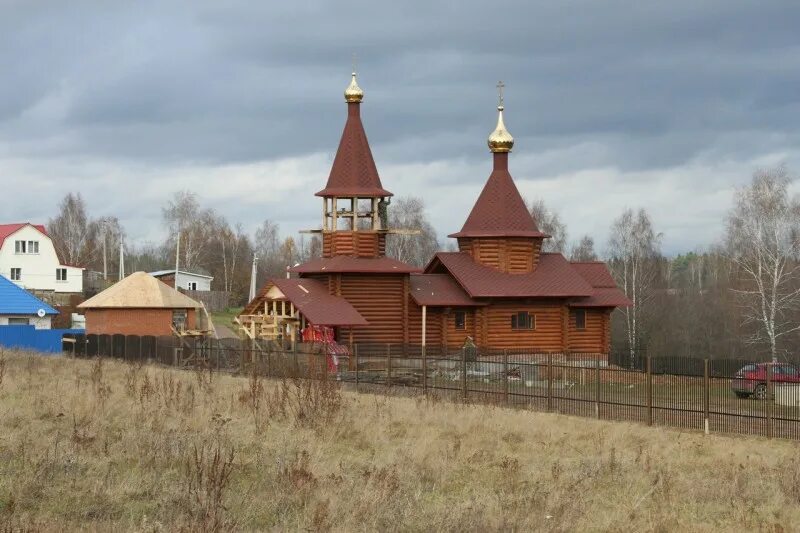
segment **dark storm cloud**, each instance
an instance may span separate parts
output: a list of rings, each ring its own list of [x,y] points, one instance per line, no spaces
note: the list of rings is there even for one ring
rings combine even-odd
[[[619,180],[637,180],[640,172],[677,167],[702,159],[751,161],[764,154],[798,149],[800,74],[800,3],[739,1],[603,2],[589,1],[487,3],[483,1],[415,2],[115,2],[111,1],[0,2],[0,157],[38,161],[72,159],[95,160],[135,171],[186,165],[232,165],[321,153],[331,155],[337,144],[345,112],[341,93],[347,82],[351,53],[357,52],[361,86],[365,88],[364,120],[380,168],[441,161],[467,161],[482,168],[488,163],[484,141],[495,120],[495,82],[506,81],[507,124],[517,139],[517,154],[540,154],[517,172],[524,180],[605,167],[620,169]],[[430,185],[468,182],[479,186],[486,177],[482,172],[430,175]],[[102,174],[85,178],[102,183]],[[67,192],[56,188],[54,198]]]

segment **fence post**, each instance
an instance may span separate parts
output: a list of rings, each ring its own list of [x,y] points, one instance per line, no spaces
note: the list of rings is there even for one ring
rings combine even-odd
[[[355,368],[355,380],[356,388],[358,391],[359,381],[359,366],[358,345],[354,343],[353,348],[353,352]]]
[[[766,407],[767,415],[767,437],[771,438],[773,435],[773,388],[772,377],[773,365],[768,363],[766,375],[767,385],[767,397],[766,399],[767,403]]]
[[[424,344],[421,348],[422,354],[422,366],[423,393],[426,397],[428,392],[427,389],[427,356],[426,347]]]
[[[462,352],[462,395],[464,400],[467,400],[468,393],[467,390],[467,381],[466,372],[467,368],[466,361],[466,350],[463,346],[461,350]]]
[[[386,367],[387,377],[386,381],[387,387],[391,387],[391,345],[387,343],[386,348]]]
[[[647,421],[648,425],[652,426],[653,422],[652,395],[652,383],[651,360],[651,356],[648,355],[646,358],[646,372],[647,394]]]
[[[710,392],[709,387],[710,383],[709,376],[709,361],[706,357],[704,360],[704,431],[707,436],[710,432],[709,421],[709,406]]]
[[[552,382],[553,376],[552,357],[552,353],[547,353],[547,368],[548,372],[547,391],[547,411],[552,411]]]
[[[595,378],[595,417],[599,419],[600,417],[600,360],[599,358],[595,358],[595,373],[594,371]]]
[[[503,349],[503,364],[504,386],[503,392],[504,400],[505,404],[508,405],[510,400],[509,397],[509,389],[508,360],[508,356],[507,349]]]

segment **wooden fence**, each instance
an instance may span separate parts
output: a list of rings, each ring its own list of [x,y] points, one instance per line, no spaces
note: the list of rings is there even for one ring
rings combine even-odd
[[[420,346],[404,345],[352,345],[349,355],[333,358],[321,344],[299,344],[292,350],[275,344],[259,345],[240,339],[211,339],[182,341],[173,337],[146,337],[115,335],[75,336],[74,351],[76,356],[109,356],[131,361],[152,361],[171,366],[213,369],[244,374],[254,372],[273,377],[336,379],[362,391],[434,395],[461,401],[488,403],[602,419],[631,421],[710,432],[751,434],[800,440],[800,386],[787,383],[768,369],[765,381],[766,399],[740,398],[732,388],[737,373],[748,361],[593,354],[538,353],[523,349],[496,350],[479,348],[430,353]],[[754,388],[760,383],[743,383]]]

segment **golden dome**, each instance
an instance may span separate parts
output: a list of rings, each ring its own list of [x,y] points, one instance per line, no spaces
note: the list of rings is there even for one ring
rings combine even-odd
[[[356,73],[357,72],[353,71],[351,81],[349,85],[345,90],[344,94],[346,102],[351,103],[360,103],[363,99],[364,93],[362,89],[358,86],[356,79]]]
[[[488,145],[492,153],[503,153],[510,152],[514,144],[514,140],[510,133],[507,130],[504,124],[503,115],[504,105],[499,105],[497,109],[499,113],[497,125],[494,131],[488,136]]]

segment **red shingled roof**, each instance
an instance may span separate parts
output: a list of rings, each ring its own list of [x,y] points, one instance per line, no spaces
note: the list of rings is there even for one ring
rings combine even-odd
[[[290,272],[303,273],[339,273],[343,272],[358,273],[410,273],[421,272],[421,269],[388,257],[370,258],[362,258],[346,256],[336,256],[329,258],[318,258],[289,269]]]
[[[464,237],[496,237],[505,236],[528,237],[550,237],[540,231],[519,192],[507,167],[507,153],[495,153],[494,169],[461,230],[448,236],[453,238]]]
[[[411,274],[410,280],[411,295],[419,306],[436,306],[457,307],[485,305],[470,298],[458,284],[447,274]]]
[[[570,307],[626,307],[632,305],[632,303],[619,288],[594,288],[592,296],[570,302]]]
[[[590,284],[576,272],[560,253],[542,253],[536,269],[533,273],[510,274],[476,263],[469,254],[462,252],[441,252],[436,254],[426,269],[426,273],[435,270],[438,263],[451,274],[472,298],[491,297],[508,297],[512,298],[529,297],[592,297],[593,290]]]
[[[22,228],[26,226],[31,226],[33,227],[45,235],[47,235],[46,228],[42,225],[36,225],[32,224],[25,222],[27,223],[22,223],[0,224],[0,246],[1,248],[6,238],[10,236]]]
[[[588,282],[594,287],[614,288],[618,287],[616,283],[604,262],[596,261],[592,262],[571,262],[572,267]]]
[[[348,301],[341,297],[330,295],[327,288],[323,283],[310,279],[297,278],[289,279],[272,279],[272,284],[280,290],[284,295],[306,318],[310,322],[315,325],[336,326],[360,326],[369,324]]]
[[[570,305],[574,307],[626,307],[633,304],[622,291],[618,288],[605,263],[597,261],[595,262],[575,262],[571,263],[572,267],[593,287],[593,292],[592,296],[571,302]]]
[[[348,103],[348,116],[326,186],[323,190],[317,192],[315,196],[346,196],[377,197],[392,196],[392,193],[383,188],[360,117],[360,103]]]

